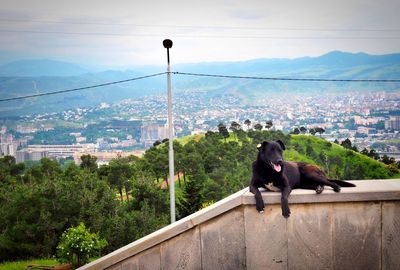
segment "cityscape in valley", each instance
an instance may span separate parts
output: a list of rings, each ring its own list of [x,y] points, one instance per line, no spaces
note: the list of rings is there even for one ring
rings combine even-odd
[[[275,95],[265,95],[265,99],[259,99],[255,105],[250,102],[243,102],[232,94],[214,96],[202,91],[187,91],[174,94],[174,128],[176,137],[181,137],[218,130],[217,126],[222,123],[229,129],[233,122],[239,123],[241,129],[245,130],[257,128],[281,130],[287,133],[303,133],[323,137],[328,140],[340,142],[348,138],[359,149],[374,149],[377,153],[384,154],[399,160],[400,122],[400,93],[395,91],[348,91],[341,93],[322,93],[318,95],[297,94]],[[61,112],[52,112],[22,116],[16,121],[2,120],[0,133],[1,145],[0,156],[10,155],[15,157],[18,163],[28,160],[39,160],[44,157],[54,158],[58,160],[73,159],[79,164],[81,155],[88,154],[96,156],[99,164],[107,163],[114,158],[131,155],[140,155],[157,141],[161,141],[167,138],[167,96],[152,95],[134,99],[127,99],[110,104],[104,102],[96,106],[78,108]]]
[[[400,204],[400,1],[289,1],[95,1],[3,0],[0,10],[0,269],[57,269],[176,268],[249,269],[308,265],[312,268],[400,268],[398,253]],[[259,236],[261,227],[277,235],[273,240]],[[310,252],[293,252],[302,246]],[[268,245],[268,253],[257,248]]]

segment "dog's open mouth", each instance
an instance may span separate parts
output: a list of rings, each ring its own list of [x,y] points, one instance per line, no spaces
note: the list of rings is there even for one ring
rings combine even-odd
[[[279,164],[275,164],[271,162],[272,167],[276,172],[280,172],[282,168],[283,167]]]

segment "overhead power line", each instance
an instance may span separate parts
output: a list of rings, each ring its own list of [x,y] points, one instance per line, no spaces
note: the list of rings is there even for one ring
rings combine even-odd
[[[172,72],[173,74],[182,75],[192,76],[207,77],[224,78],[237,79],[241,79],[264,80],[287,81],[298,81],[321,82],[368,82],[389,83],[396,83],[400,82],[400,79],[334,79],[312,78],[296,78],[274,77],[267,77],[245,76],[228,75],[206,74],[198,73],[178,72]]]
[[[316,82],[344,82],[353,83],[357,82],[376,83],[400,83],[400,79],[335,79],[313,78],[299,78],[277,77],[269,77],[247,76],[226,75],[214,74],[195,73],[183,72],[170,72],[171,74],[188,76],[205,77],[221,78],[236,79],[259,80],[282,81],[293,81]],[[162,72],[158,73],[139,77],[123,80],[88,86],[58,91],[41,93],[35,94],[4,99],[0,99],[0,102],[10,101],[30,98],[44,96],[52,95],[71,92],[87,90],[88,89],[101,87],[133,81],[163,75],[169,72]]]
[[[174,34],[173,36],[177,38],[191,38],[200,39],[204,38],[209,39],[227,39],[225,38],[234,39],[264,39],[287,40],[399,40],[400,36],[333,36],[282,36],[266,35],[262,34],[258,35],[202,35],[180,34]],[[159,38],[165,35],[163,34],[151,34],[131,33],[133,34],[125,33],[90,32],[76,32],[54,31],[21,30],[0,29],[0,32],[5,33],[18,33],[41,34],[71,35],[88,36],[102,36],[135,37],[152,37]]]
[[[73,21],[39,20],[8,19],[0,19],[0,22],[28,23],[51,24],[76,25],[93,25],[116,26],[149,27],[151,28],[155,27],[160,28],[173,28],[196,29],[224,29],[247,30],[275,30],[279,31],[283,30],[296,31],[318,31],[341,32],[393,32],[400,31],[400,28],[394,28],[390,29],[386,28],[380,28],[376,29],[368,28],[326,28],[304,27],[265,27],[257,26],[259,27],[249,26],[250,27],[242,26],[236,26],[232,25],[228,26],[216,25],[170,25],[146,24],[124,23],[107,22]]]
[[[43,93],[29,95],[10,98],[2,99],[0,99],[0,102],[17,100],[30,98],[44,96],[52,95],[71,92],[80,91],[88,89],[102,87],[117,84],[133,81],[147,78],[154,77],[166,74],[166,72],[162,72],[162,73],[153,74],[134,78],[123,80],[111,82],[100,84],[89,86],[70,89],[51,92],[47,92]]]

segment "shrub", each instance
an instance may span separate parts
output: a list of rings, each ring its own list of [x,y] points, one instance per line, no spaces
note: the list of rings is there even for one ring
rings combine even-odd
[[[97,233],[91,233],[82,222],[76,227],[72,227],[68,229],[62,234],[59,245],[57,247],[57,259],[62,263],[71,263],[75,267],[79,267],[87,263],[91,257],[100,255],[100,250],[107,245],[107,240],[101,239]]]

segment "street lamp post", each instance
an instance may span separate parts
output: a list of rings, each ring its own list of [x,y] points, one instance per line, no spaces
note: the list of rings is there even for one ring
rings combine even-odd
[[[170,196],[170,203],[171,223],[174,223],[176,221],[175,214],[175,197],[174,164],[173,139],[174,139],[173,127],[172,108],[172,95],[171,82],[170,65],[170,61],[169,50],[173,44],[172,40],[166,39],[163,41],[163,45],[167,50],[167,60],[168,64],[167,69],[167,74],[168,96],[168,117],[169,151],[169,174],[170,182],[169,186]]]

